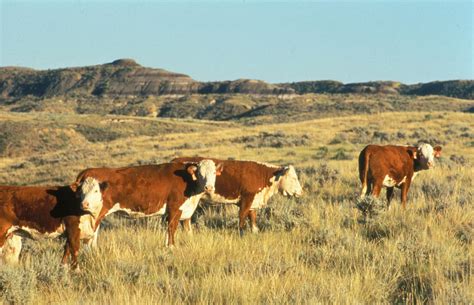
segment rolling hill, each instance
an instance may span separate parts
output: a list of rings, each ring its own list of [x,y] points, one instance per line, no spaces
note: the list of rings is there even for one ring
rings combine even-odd
[[[264,95],[279,95],[317,93],[332,93],[423,95],[439,95],[467,99],[474,99],[474,80],[458,80],[424,83],[409,85],[391,81],[385,81],[344,84],[336,81],[311,81],[275,84],[271,84],[258,80],[242,79],[231,81],[207,82],[199,82],[187,75],[154,68],[143,67],[132,59],[119,59],[110,63],[92,66],[46,70],[36,70],[20,67],[0,67],[0,103],[31,96],[42,98],[61,96],[145,96],[207,94],[241,94]]]

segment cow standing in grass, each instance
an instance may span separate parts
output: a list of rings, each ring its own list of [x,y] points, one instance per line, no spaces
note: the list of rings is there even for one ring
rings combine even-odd
[[[216,189],[214,193],[207,196],[210,201],[218,203],[232,203],[239,206],[239,226],[240,234],[243,236],[246,220],[248,217],[251,223],[252,232],[258,232],[258,228],[256,222],[257,210],[267,205],[270,198],[275,194],[279,192],[285,195],[298,197],[302,195],[302,188],[300,184],[294,167],[290,165],[283,167],[251,161],[225,160],[211,159],[223,165],[223,170],[220,176],[216,180]],[[186,162],[197,162],[203,159],[202,157],[184,157],[173,159],[172,162],[178,162],[186,164]],[[185,221],[185,227],[190,231],[190,219]]]
[[[388,206],[393,196],[394,187],[401,188],[401,202],[404,209],[406,205],[408,191],[413,180],[420,170],[428,170],[434,166],[434,159],[440,157],[441,153],[441,146],[432,147],[430,144],[421,144],[417,147],[411,146],[400,146],[388,145],[384,146],[374,145],[367,145],[361,152],[359,156],[359,175],[362,186],[362,190],[361,197],[368,195],[379,197],[382,187],[387,187],[387,195]]]
[[[53,238],[65,234],[67,238],[62,263],[66,264],[70,254],[72,268],[77,269],[77,257],[81,239],[87,241],[93,238],[96,219],[102,207],[100,199],[86,207],[82,206],[73,189],[69,186],[54,186],[50,187],[32,186],[0,186],[0,262],[12,264],[18,263],[22,245],[22,237],[37,239],[46,237]],[[88,179],[79,185],[79,189],[85,189],[91,192],[95,190],[99,191],[101,186],[95,180]],[[84,194],[80,192],[79,197],[83,198]]]
[[[80,184],[85,178],[92,177],[101,182],[107,182],[108,188],[100,194],[101,196],[93,200],[103,200],[103,207],[97,220],[96,227],[95,242],[101,219],[114,212],[122,212],[133,217],[153,216],[167,214],[168,224],[168,232],[165,245],[170,246],[174,245],[174,235],[180,220],[190,218],[204,193],[214,193],[216,175],[219,175],[222,168],[221,164],[217,166],[212,160],[201,160],[201,161],[184,165],[177,163],[168,163],[157,165],[151,165],[117,168],[93,168],[85,170],[78,175],[76,183]],[[86,206],[94,203],[89,201],[82,204]]]

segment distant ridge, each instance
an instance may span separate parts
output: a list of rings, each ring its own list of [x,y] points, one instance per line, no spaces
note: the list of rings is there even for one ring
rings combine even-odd
[[[241,79],[233,81],[205,82],[194,81],[190,76],[161,69],[143,67],[132,59],[119,59],[110,63],[99,65],[48,70],[37,70],[21,67],[0,67],[0,100],[21,98],[29,95],[41,98],[59,96],[85,96],[89,95],[98,96],[106,95],[115,96],[183,95],[196,94],[231,94],[235,93],[265,95],[278,95],[320,93],[336,94],[341,93],[418,95],[439,95],[467,99],[474,99],[474,80],[462,80],[440,81],[410,85],[389,81],[382,81],[344,84],[336,81],[309,81],[289,83],[271,84],[257,80]]]

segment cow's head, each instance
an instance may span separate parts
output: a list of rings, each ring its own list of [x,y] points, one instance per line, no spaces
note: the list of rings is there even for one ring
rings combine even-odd
[[[434,159],[440,157],[442,148],[439,146],[437,146],[433,148],[430,144],[423,143],[418,146],[417,151],[414,157],[420,165],[422,169],[428,169],[434,166]]]
[[[215,190],[215,185],[216,177],[222,173],[223,168],[223,164],[221,163],[216,166],[213,160],[205,159],[197,163],[192,163],[187,165],[187,171],[191,176],[193,180],[197,181],[199,188],[207,193],[213,193]]]
[[[299,181],[295,168],[291,165],[290,165],[283,168],[279,175],[280,175],[278,180],[279,182],[279,190],[283,195],[288,196],[294,196],[298,197],[303,194],[303,190]]]
[[[79,200],[81,210],[90,213],[95,216],[97,216],[102,208],[103,204],[103,191],[107,190],[108,185],[106,181],[101,183],[93,177],[88,177],[74,187],[76,195]]]

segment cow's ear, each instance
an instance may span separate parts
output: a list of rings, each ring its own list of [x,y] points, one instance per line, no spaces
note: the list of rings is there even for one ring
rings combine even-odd
[[[108,182],[106,181],[102,182],[99,184],[99,186],[101,191],[102,191],[106,190],[109,186]]]
[[[279,179],[287,173],[289,169],[289,166],[284,166],[286,167],[281,168],[277,173],[275,176],[275,181],[279,181]]]
[[[224,168],[223,163],[219,163],[216,167],[216,176],[220,176],[222,174],[223,168]]]
[[[79,184],[77,181],[75,182],[74,183],[70,185],[70,187],[73,192],[77,192],[78,186],[79,188]]]
[[[441,146],[438,146],[434,147],[434,157],[439,158],[441,156],[441,152],[442,148]]]
[[[186,169],[187,171],[191,176],[193,181],[196,181],[197,179],[196,174],[195,174],[197,170],[197,165],[195,164],[189,164]]]

